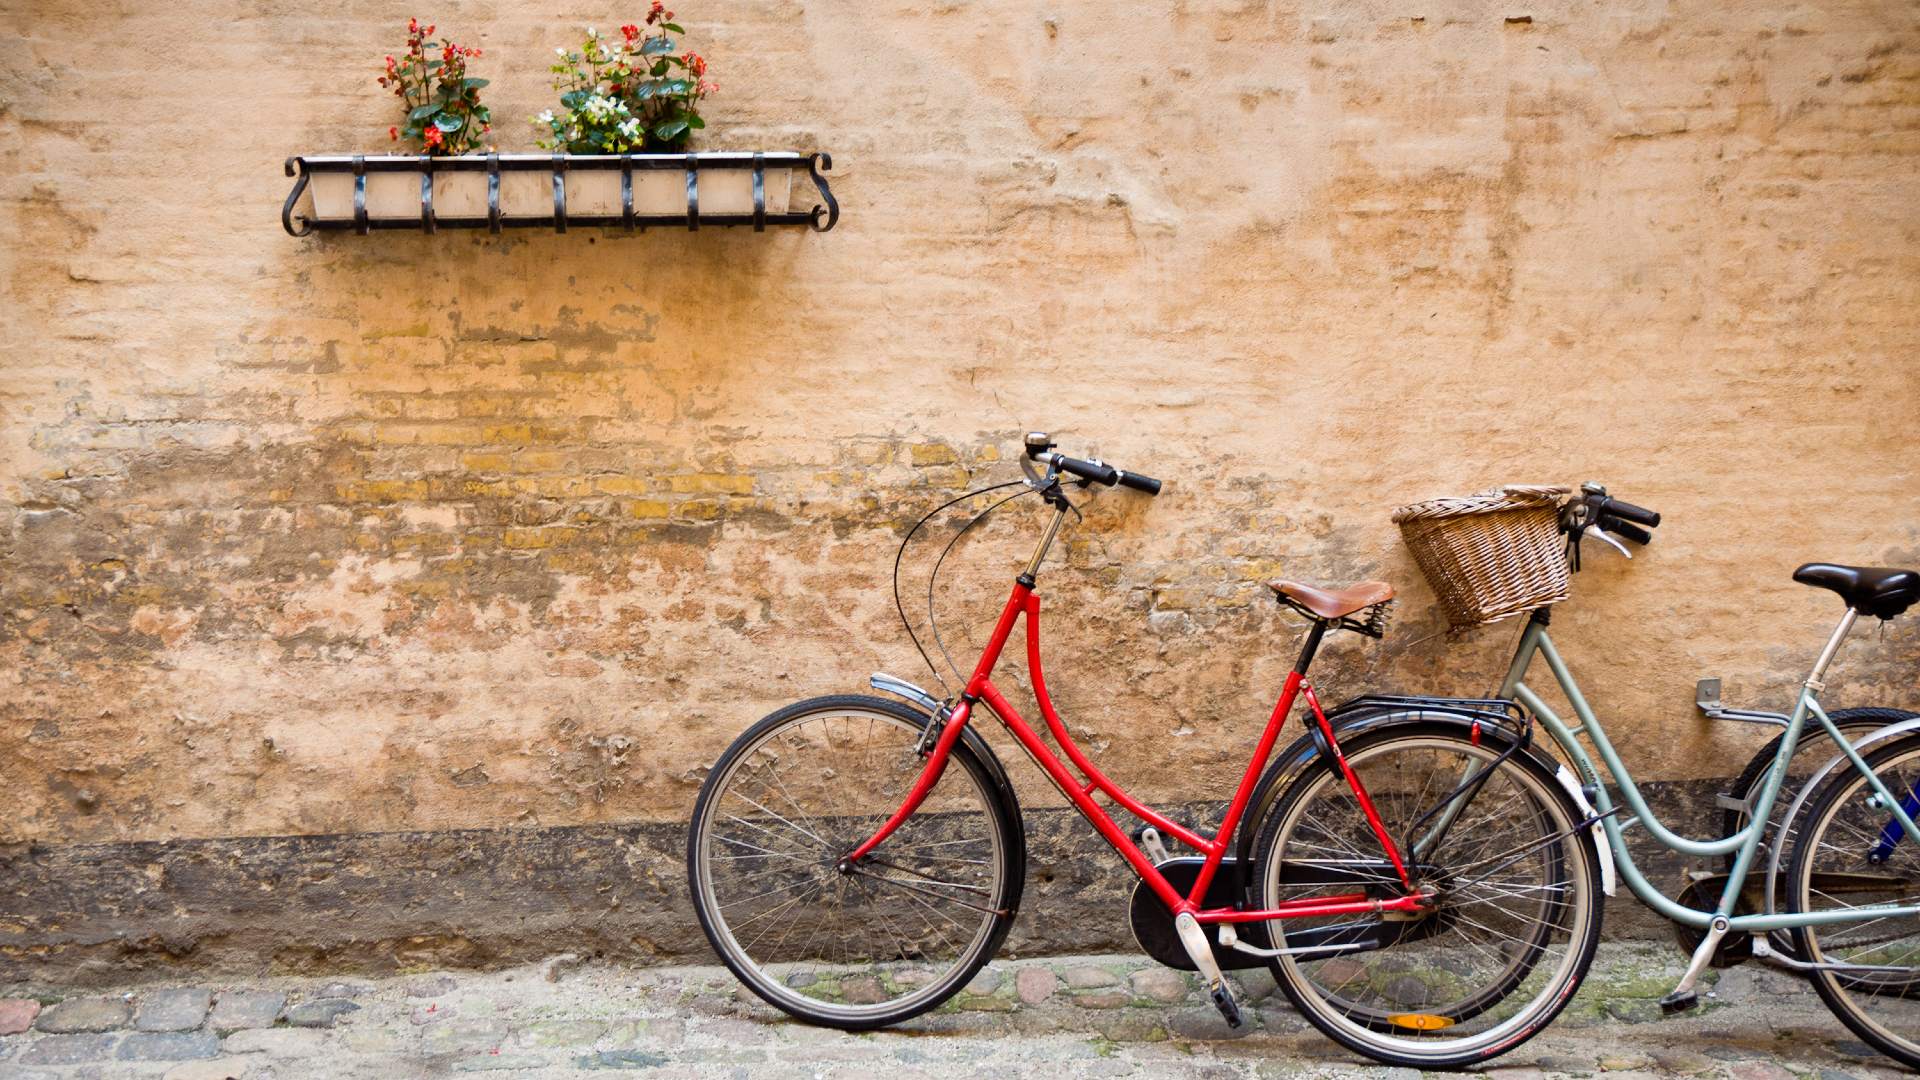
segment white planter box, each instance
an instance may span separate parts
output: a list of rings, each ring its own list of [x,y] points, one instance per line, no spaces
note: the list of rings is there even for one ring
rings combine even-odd
[[[552,220],[554,212],[552,159],[550,155],[501,155],[516,159],[516,166],[499,168],[499,206],[502,220]],[[416,158],[397,158],[406,168],[370,168],[365,171],[365,208],[369,222],[420,223],[422,216],[421,165]],[[569,161],[563,176],[567,220],[622,217],[621,189],[622,171],[615,158],[601,157],[590,166]],[[433,166],[433,208],[436,220],[485,220],[488,216],[488,172],[483,168],[454,168],[443,162]],[[697,191],[699,216],[754,214],[751,167],[709,166],[698,169]],[[302,214],[311,224],[353,223],[355,176],[350,169],[337,167],[338,159],[325,159],[336,167],[309,167],[308,188],[310,211]],[[686,217],[686,170],[676,167],[631,169],[634,214],[639,217]],[[791,154],[768,155],[762,170],[765,214],[782,216],[791,210],[793,174],[806,168],[807,158]],[[736,160],[750,155],[719,155]]]

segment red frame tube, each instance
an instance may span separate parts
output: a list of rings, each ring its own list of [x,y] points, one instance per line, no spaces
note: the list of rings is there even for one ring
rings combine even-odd
[[[954,742],[972,715],[974,703],[983,701],[1082,815],[1175,915],[1189,911],[1202,924],[1256,922],[1283,918],[1419,910],[1425,899],[1414,891],[1400,855],[1357,775],[1349,767],[1313,690],[1299,670],[1290,672],[1219,828],[1211,839],[1200,835],[1131,797],[1098,769],[1073,740],[1046,690],[1040,655],[1039,597],[1025,580],[1017,582],[957,706],[952,711],[916,782],[900,808],[874,835],[846,856],[848,862],[860,860],[884,842],[924,801],[942,775]],[[1313,719],[1408,894],[1383,900],[1352,893],[1288,901],[1273,909],[1200,908],[1295,700],[1303,692]],[[1092,796],[1097,790],[1131,813],[1206,857],[1189,894],[1183,897]],[[1025,617],[1029,672],[1042,717],[1064,754],[1087,779],[1078,779],[989,679],[1012,632],[1014,620]]]

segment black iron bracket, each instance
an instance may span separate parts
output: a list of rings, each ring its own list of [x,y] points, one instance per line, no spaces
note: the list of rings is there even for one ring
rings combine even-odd
[[[840,207],[825,175],[833,166],[829,153],[763,152],[700,152],[680,154],[489,154],[454,157],[356,154],[297,156],[286,159],[285,174],[297,179],[281,210],[282,227],[290,236],[303,237],[318,231],[351,231],[362,236],[380,230],[415,229],[430,234],[446,229],[484,228],[495,234],[506,228],[549,227],[562,234],[571,226],[613,227],[631,231],[652,226],[683,226],[693,232],[705,226],[746,226],[759,233],[771,226],[807,226],[820,233],[833,229],[840,218]],[[367,210],[367,184],[369,175],[396,172],[419,174],[419,214],[417,218],[373,218]],[[584,214],[569,212],[565,180],[569,172],[616,170],[620,173],[620,205],[617,214]],[[634,173],[659,170],[684,172],[686,213],[639,213],[634,206]],[[487,178],[486,215],[453,217],[434,202],[435,177],[466,171],[484,172]],[[729,169],[750,170],[752,203],[750,212],[716,213],[701,209],[700,174]],[[552,212],[506,214],[501,203],[502,175],[527,171],[548,173],[552,187]],[[299,212],[302,198],[310,192],[315,175],[346,173],[353,177],[351,217],[320,218]],[[808,209],[773,213],[767,209],[767,172],[805,170],[820,200]]]

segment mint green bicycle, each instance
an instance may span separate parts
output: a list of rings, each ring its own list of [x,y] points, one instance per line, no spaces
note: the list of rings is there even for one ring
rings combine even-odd
[[[1913,1069],[1920,1064],[1920,720],[1905,720],[1862,735],[1857,724],[1844,730],[1819,702],[1826,674],[1859,616],[1892,619],[1920,599],[1920,575],[1911,570],[1808,564],[1795,571],[1794,580],[1838,593],[1847,607],[1815,660],[1784,726],[1771,763],[1739,807],[1742,826],[1719,840],[1696,840],[1677,834],[1656,817],[1549,636],[1549,605],[1568,596],[1568,567],[1578,570],[1580,541],[1649,543],[1660,516],[1586,484],[1582,489],[1520,488],[1405,508],[1394,516],[1456,626],[1525,614],[1528,618],[1503,682],[1490,699],[1401,698],[1396,722],[1370,732],[1366,745],[1379,773],[1405,773],[1404,787],[1428,807],[1398,839],[1439,917],[1469,920],[1514,961],[1518,993],[1539,976],[1526,970],[1545,940],[1574,955],[1591,955],[1592,941],[1566,940],[1567,934],[1598,936],[1599,920],[1533,920],[1506,910],[1498,924],[1486,915],[1483,892],[1500,884],[1498,867],[1592,831],[1601,859],[1567,861],[1538,898],[1544,912],[1613,894],[1616,874],[1640,900],[1676,924],[1694,947],[1683,977],[1661,1005],[1672,1013],[1698,1004],[1697,983],[1706,967],[1759,956],[1803,973],[1835,1015],[1864,1041]],[[1537,723],[1568,764],[1558,764],[1561,785],[1576,793],[1582,820],[1477,861],[1469,878],[1476,890],[1458,895],[1458,868],[1425,868],[1423,855],[1486,795],[1485,779],[1508,755],[1542,756],[1531,741]],[[1393,961],[1394,948],[1303,959],[1289,955],[1289,937],[1329,931],[1289,920],[1270,929],[1282,962],[1308,968],[1289,982],[1344,1008],[1302,1010],[1342,1043],[1379,1039],[1360,1004],[1422,1014],[1424,1031],[1393,1031],[1411,1063],[1422,1040],[1467,1019],[1419,1007],[1423,999],[1439,1000],[1440,973]],[[1624,833],[1637,825],[1664,847],[1691,857],[1731,857],[1728,873],[1697,883],[1676,901],[1656,889],[1636,866]],[[1435,778],[1422,764],[1435,722],[1458,722],[1471,715],[1473,742],[1504,748],[1494,762]],[[1803,733],[1822,729],[1839,752],[1799,790],[1783,827],[1774,809]],[[1573,722],[1563,719],[1526,680],[1539,658],[1573,709]],[[1776,932],[1791,934],[1792,951],[1768,947]],[[1392,790],[1385,777],[1368,777],[1369,790]],[[1362,935],[1369,929],[1350,920],[1343,932]],[[1755,856],[1773,839],[1765,869]],[[1766,888],[1747,886],[1756,872]]]

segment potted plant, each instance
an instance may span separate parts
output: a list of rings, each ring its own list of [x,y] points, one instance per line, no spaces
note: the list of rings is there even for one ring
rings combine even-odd
[[[399,57],[388,55],[379,83],[400,98],[406,110],[401,123],[388,127],[390,141],[411,143],[419,153],[435,158],[479,152],[490,129],[490,110],[481,101],[479,92],[489,80],[468,76],[468,60],[482,56],[482,50],[446,40],[431,42],[437,27],[409,19],[406,48]],[[369,218],[415,219],[422,213],[419,175],[405,172],[370,172],[366,179],[366,205]],[[434,209],[442,217],[485,217],[487,212],[486,179],[483,173],[444,171],[433,174]],[[353,177],[347,173],[316,174],[313,183],[314,212],[320,217],[352,217]]]
[[[708,62],[703,56],[682,46],[675,36],[686,32],[660,0],[653,0],[642,25],[621,26],[619,39],[605,38],[589,27],[579,50],[556,48],[554,89],[561,91],[558,110],[545,110],[532,120],[547,132],[537,145],[574,154],[686,154],[693,133],[706,127],[698,106],[718,86],[708,78]],[[617,171],[571,171],[564,180],[569,214],[616,215],[622,213],[621,176]],[[682,171],[634,170],[631,183],[636,214],[683,214],[686,208],[685,175]],[[699,182],[699,203],[704,213],[752,213],[751,173],[733,169],[702,172]],[[781,170],[769,175],[764,200],[768,213],[785,213],[789,200],[789,174]]]

